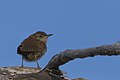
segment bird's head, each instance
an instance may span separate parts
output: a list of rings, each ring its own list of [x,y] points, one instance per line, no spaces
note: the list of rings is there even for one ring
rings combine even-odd
[[[37,32],[31,35],[30,37],[32,37],[37,38],[35,39],[45,42],[43,43],[47,43],[47,41],[48,37],[54,35],[52,34],[46,34],[46,33],[41,31],[37,31]]]

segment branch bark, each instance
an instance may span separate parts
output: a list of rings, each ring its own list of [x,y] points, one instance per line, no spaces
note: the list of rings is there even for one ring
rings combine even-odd
[[[62,78],[57,76],[53,76],[48,73],[49,72],[44,71],[40,72],[40,69],[29,67],[23,67],[25,68],[17,67],[1,67],[0,70],[0,80],[87,80],[83,78],[74,79],[70,79],[66,77],[67,78]]]
[[[98,55],[103,56],[109,56],[116,55],[114,56],[119,55],[120,55],[120,45],[116,43],[117,44],[108,45],[104,45],[96,47],[84,49],[75,49],[77,50],[68,49],[64,51],[59,53],[60,54],[57,54],[51,58],[51,59],[44,69],[42,70],[51,70],[51,71],[55,70],[59,70],[59,67],[64,64],[68,62],[77,58],[82,58],[93,57]]]

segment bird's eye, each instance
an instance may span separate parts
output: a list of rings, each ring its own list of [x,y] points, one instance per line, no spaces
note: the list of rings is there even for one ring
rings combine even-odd
[[[42,35],[38,36],[41,37],[42,37]]]

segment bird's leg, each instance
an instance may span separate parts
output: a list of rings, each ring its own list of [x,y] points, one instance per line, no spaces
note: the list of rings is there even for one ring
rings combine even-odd
[[[36,60],[38,70],[39,69],[41,69],[41,67],[39,65],[38,61]]]
[[[23,63],[24,57],[22,55],[22,63],[21,67],[23,68],[24,67]]]

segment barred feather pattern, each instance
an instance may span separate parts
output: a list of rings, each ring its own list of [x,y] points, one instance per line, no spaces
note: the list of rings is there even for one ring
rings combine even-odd
[[[45,53],[47,49],[46,44],[44,42],[40,41],[35,38],[31,37],[28,37],[28,38],[24,40],[18,48],[17,51],[17,53],[23,56],[24,58],[24,60],[29,61],[35,61],[41,58]]]

